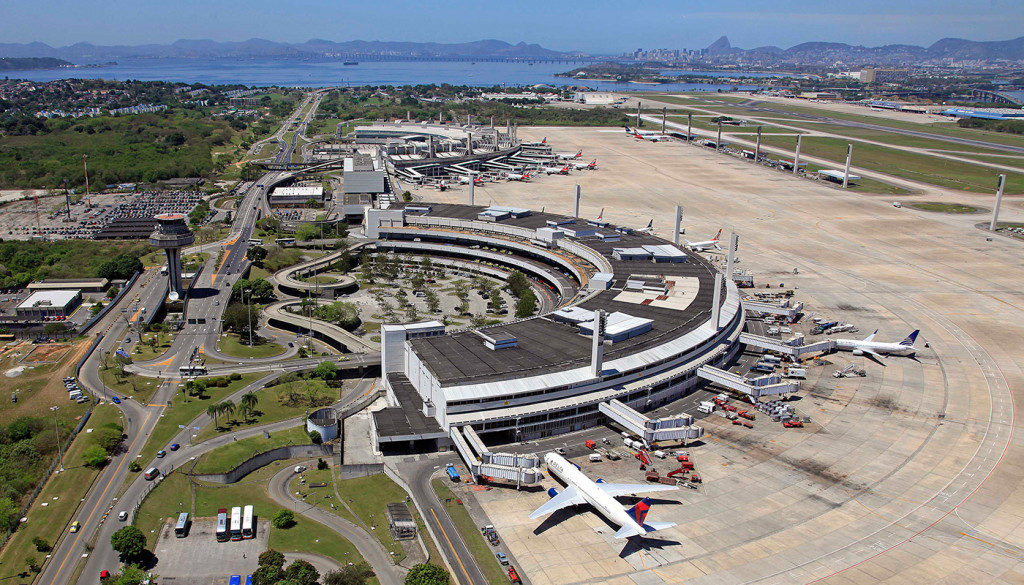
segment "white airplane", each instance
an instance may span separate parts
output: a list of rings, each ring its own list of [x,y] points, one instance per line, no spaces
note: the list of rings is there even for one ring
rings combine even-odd
[[[669,136],[658,134],[646,134],[642,135],[638,133],[633,135],[635,139],[646,141],[657,142],[667,140],[671,140]]]
[[[691,242],[688,240],[684,240],[686,244],[691,250],[700,252],[714,248],[714,249],[721,250],[719,243],[719,239],[722,231],[721,228],[712,240],[705,241]]]
[[[638,233],[651,234],[654,232],[653,223],[653,219],[651,219],[649,223],[646,227],[636,230],[634,230]]]
[[[595,159],[589,163],[577,163],[573,165],[574,170],[596,170],[597,166],[597,159]]]
[[[556,155],[558,160],[574,160],[578,159],[582,157],[582,149],[581,149],[575,153],[560,153]]]
[[[611,484],[599,479],[595,482],[591,480],[575,466],[556,453],[549,453],[544,457],[549,471],[567,484],[566,488],[560,492],[552,487],[547,493],[553,498],[529,515],[529,519],[535,519],[567,507],[583,504],[589,504],[600,514],[620,528],[614,535],[618,539],[638,536],[675,526],[675,522],[645,522],[651,503],[650,498],[646,498],[627,510],[614,498],[618,496],[632,495],[636,493],[678,490],[676,486],[644,484]]]
[[[568,175],[570,170],[570,165],[566,165],[563,167],[546,167],[542,169],[545,174],[550,175],[555,174],[564,175]]]
[[[483,184],[483,180],[479,176],[475,175],[462,175],[458,177],[458,179],[460,184],[470,184],[471,180],[475,185],[479,185]]]
[[[530,175],[528,172],[523,174],[511,173],[506,173],[505,178],[509,181],[527,181],[530,179]]]
[[[659,139],[668,139],[669,137],[654,131],[646,131],[629,127],[628,124],[624,124],[625,132],[632,135],[636,138],[650,139],[656,137]]]
[[[887,355],[912,356],[918,351],[914,344],[920,330],[915,330],[898,343],[872,341],[879,330],[877,330],[862,340],[850,339],[835,339],[837,350],[850,351],[857,356],[869,354],[875,357],[882,357]]]

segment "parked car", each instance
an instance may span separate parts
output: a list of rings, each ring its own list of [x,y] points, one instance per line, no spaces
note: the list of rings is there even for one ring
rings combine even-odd
[[[497,552],[496,554],[496,558],[497,558],[501,565],[509,565],[509,562],[507,557],[505,553],[501,552]]]

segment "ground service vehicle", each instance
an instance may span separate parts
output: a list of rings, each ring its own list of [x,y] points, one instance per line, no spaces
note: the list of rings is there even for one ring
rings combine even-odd
[[[508,571],[508,575],[511,582],[515,584],[520,584],[521,580],[519,576],[514,567],[509,566]]]
[[[183,538],[187,536],[189,528],[191,524],[188,513],[182,511],[179,515],[175,528],[175,536],[178,538]]]
[[[217,516],[216,539],[219,542],[227,542],[230,538],[228,531],[227,518],[227,510],[224,508],[219,508]]]
[[[242,540],[242,507],[231,507],[230,532],[230,539],[233,541],[237,541]]]
[[[242,525],[242,538],[247,539],[251,539],[255,537],[254,520],[254,510],[252,505],[246,505],[244,509]]]
[[[460,481],[460,475],[456,469],[453,465],[450,464],[446,466],[446,472],[451,481],[456,482]]]

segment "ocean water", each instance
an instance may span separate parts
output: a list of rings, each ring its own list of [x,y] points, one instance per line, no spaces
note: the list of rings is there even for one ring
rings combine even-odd
[[[354,66],[346,66],[340,61],[309,61],[289,59],[135,59],[118,61],[116,65],[102,67],[10,72],[9,77],[39,81],[74,78],[156,81],[214,84],[242,84],[252,86],[316,87],[335,86],[444,84],[482,86],[504,85],[511,87],[531,86],[536,84],[585,86],[600,91],[727,91],[737,85],[673,83],[657,85],[587,81],[557,77],[553,75],[573,69],[578,65],[557,63],[445,62],[414,61],[410,62],[362,62]],[[705,73],[710,76],[735,76],[738,72],[722,73]],[[758,86],[738,86],[742,90],[756,89]]]

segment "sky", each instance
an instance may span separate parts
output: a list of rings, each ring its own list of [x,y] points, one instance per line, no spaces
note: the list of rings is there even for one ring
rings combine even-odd
[[[717,0],[713,2],[651,0],[635,4],[621,0],[556,1],[542,0],[465,1],[333,0],[107,0],[102,2],[75,0],[5,0],[0,19],[0,42],[21,43],[40,41],[57,47],[84,41],[101,45],[167,43],[180,39],[244,40],[255,37],[284,42],[302,42],[309,39],[459,42],[487,39],[534,43],[560,51],[578,50],[612,55],[637,48],[703,48],[725,34],[733,46],[747,48],[770,45],[786,48],[802,42],[826,41],[873,46],[896,43],[926,46],[946,36],[976,40],[1005,40],[1024,35],[1024,2],[1020,0],[859,0],[850,3],[831,0]]]

